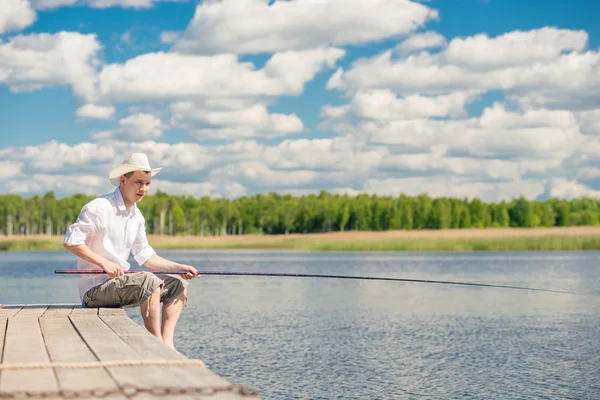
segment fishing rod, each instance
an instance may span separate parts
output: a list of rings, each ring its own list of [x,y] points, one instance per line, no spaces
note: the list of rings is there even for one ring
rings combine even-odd
[[[288,273],[249,272],[206,271],[199,271],[199,275],[213,275],[236,276],[260,276],[283,277],[298,277],[321,278],[348,279],[390,281],[420,283],[429,283],[486,287],[548,292],[568,294],[577,294],[582,295],[583,293],[564,291],[549,289],[504,285],[468,282],[446,281],[422,279],[396,278],[385,277],[363,276],[333,275],[310,274]],[[55,270],[55,274],[107,274],[102,270]],[[188,271],[168,272],[149,270],[125,270],[125,274],[145,272],[160,274],[185,275]]]

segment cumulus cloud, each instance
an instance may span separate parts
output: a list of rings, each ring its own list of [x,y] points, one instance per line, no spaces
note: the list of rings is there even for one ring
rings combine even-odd
[[[450,64],[473,70],[488,70],[547,62],[555,60],[565,51],[574,51],[581,52],[585,48],[588,38],[588,34],[581,30],[576,31],[551,27],[545,27],[540,29],[527,31],[514,31],[492,38],[484,33],[469,37],[452,39],[448,45],[443,56],[446,61]]]
[[[179,51],[199,53],[251,53],[278,52],[288,50],[303,50],[327,46],[356,45],[400,36],[416,30],[427,22],[438,17],[438,12],[422,4],[407,0],[308,0],[276,1],[270,5],[268,0],[224,0],[220,1],[204,2],[198,5],[192,20],[174,48]]]
[[[115,108],[112,106],[104,106],[92,104],[87,104],[77,109],[76,114],[79,118],[87,119],[108,120],[113,118],[115,113]]]
[[[467,92],[457,92],[446,95],[432,96],[423,96],[419,94],[410,95],[400,98],[388,89],[359,90],[354,96],[350,104],[336,107],[328,106],[323,108],[322,115],[329,118],[341,118],[351,113],[359,117],[382,121],[401,120],[419,118],[453,116],[466,116],[465,106],[476,99],[479,93],[475,91]]]
[[[206,138],[227,139],[227,140],[254,137],[276,137],[303,131],[303,122],[294,114],[283,114],[277,113],[269,114],[265,105],[260,103],[242,107],[233,107],[233,103],[226,107],[217,108],[214,103],[212,107],[206,104],[199,104],[191,102],[180,102],[170,105],[173,126],[187,128],[195,138],[200,139]]]
[[[15,160],[11,161],[0,161],[0,182],[9,180],[19,174],[21,170],[21,163]]]
[[[216,182],[230,181],[232,180],[240,182],[243,186],[244,183],[258,185],[261,187],[293,188],[307,185],[313,182],[319,174],[315,171],[307,170],[275,171],[270,168],[264,163],[258,160],[250,162],[243,162],[236,164],[223,166],[212,170],[209,177]]]
[[[34,23],[37,18],[37,15],[28,0],[3,0],[0,4],[0,34],[23,29]]]
[[[549,181],[549,195],[552,197],[565,198],[572,199],[570,198],[593,197],[598,197],[600,194],[600,190],[594,190],[574,180],[569,180],[562,177],[554,178]]]
[[[448,175],[442,175],[425,178],[420,177],[377,179],[369,179],[362,190],[378,194],[396,196],[403,194],[415,196],[426,193],[432,197],[453,197],[470,199],[477,197],[485,201],[497,202],[522,196],[529,198],[535,198],[544,193],[544,184],[538,181],[531,181],[519,180],[508,182],[486,182]]]
[[[261,157],[270,167],[278,169],[296,169],[330,171],[339,171],[349,173],[353,171],[367,171],[376,169],[380,164],[382,160],[389,152],[386,147],[381,146],[373,147],[363,146],[351,137],[337,137],[333,138],[313,139],[300,139],[286,140],[275,146],[264,148]]]
[[[36,9],[44,10],[55,9],[61,7],[73,6],[77,5],[82,6],[87,6],[100,9],[115,7],[139,9],[145,9],[153,7],[156,3],[163,2],[185,2],[189,0],[32,0],[33,3]]]
[[[52,191],[59,197],[72,195],[74,193],[85,193],[91,195],[98,195],[103,194],[108,187],[100,176],[96,175],[86,175],[82,174],[74,175],[58,175],[51,174],[38,173],[27,175],[27,179],[17,179],[5,182],[0,182],[0,191],[7,193],[18,193],[26,196],[37,195]]]
[[[278,144],[267,145],[251,140],[243,140],[222,145],[202,145],[195,143],[180,143],[172,144],[150,140],[83,143],[73,146],[52,142],[36,146],[6,149],[0,153],[6,163],[14,167],[9,178],[2,186],[16,193],[42,192],[63,179],[62,191],[89,182],[88,189],[96,192],[110,190],[107,175],[111,166],[121,161],[125,154],[135,151],[146,152],[152,165],[163,166],[160,176],[153,180],[153,188],[161,188],[171,193],[186,191],[190,194],[230,197],[272,190],[303,193],[317,192],[322,189],[344,192],[367,191],[396,195],[401,193],[416,194],[427,192],[434,196],[479,197],[487,201],[496,201],[522,195],[532,198],[550,193],[570,195],[576,193],[592,193],[600,188],[598,169],[584,165],[596,165],[599,143],[595,148],[592,142],[583,142],[578,146],[563,146],[563,156],[553,157],[554,148],[543,154],[533,153],[511,158],[477,157],[470,154],[455,154],[451,146],[431,141],[420,151],[407,152],[400,146],[365,142],[360,138],[349,136],[319,139],[288,139]]]
[[[105,66],[99,75],[100,92],[103,98],[113,101],[158,101],[163,100],[180,101],[214,97],[233,97],[298,95],[303,92],[305,84],[314,78],[314,76],[325,68],[332,68],[339,59],[345,54],[344,50],[333,48],[323,48],[303,51],[287,51],[272,55],[262,68],[257,70],[252,63],[239,61],[237,56],[230,54],[221,54],[213,56],[201,56],[172,53],[149,53],[131,59],[122,64],[112,64]]]
[[[511,32],[492,38],[484,34],[444,42],[441,37],[416,35],[399,44],[396,48],[371,57],[354,61],[348,70],[338,69],[329,79],[327,88],[341,90],[351,100],[346,104],[321,107],[322,126],[338,134],[351,136],[365,149],[386,148],[379,161],[371,170],[371,187],[362,188],[380,193],[428,193],[435,196],[476,196],[493,201],[523,195],[527,197],[595,195],[600,185],[600,174],[596,166],[600,159],[599,126],[600,51],[586,50],[587,36],[586,32],[545,28],[526,32]],[[505,94],[503,99],[484,107],[480,115],[469,115],[468,106],[492,90]],[[437,54],[424,50],[434,47],[442,48]]]
[[[119,129],[97,132],[96,132],[91,135],[94,140],[141,140],[156,139],[162,136],[164,128],[160,118],[150,114],[138,113],[121,119],[119,122]]]
[[[93,101],[96,91],[96,68],[99,64],[98,53],[102,48],[95,35],[69,32],[61,32],[54,34],[42,33],[38,34],[22,35],[11,37],[8,42],[0,43],[0,84],[6,84],[13,92],[38,90],[44,87],[66,85],[72,86],[75,95],[86,101]]]
[[[377,121],[367,121],[360,124],[360,130],[370,135],[371,140],[376,143],[407,145],[422,149],[428,148],[434,144],[444,144],[450,152],[478,157],[516,158],[541,157],[560,158],[579,148],[586,140],[579,130],[579,126],[573,113],[566,111],[539,110],[522,113],[509,111],[501,104],[497,103],[485,109],[480,117],[458,120],[442,120],[420,119],[393,121],[388,123]]]
[[[597,195],[600,188],[600,90],[600,51],[587,49],[587,33],[554,28],[510,32],[492,38],[484,34],[448,39],[433,31],[413,33],[437,14],[422,4],[407,1],[299,0],[269,2],[265,0],[227,0],[201,3],[185,33],[162,32],[163,43],[175,43],[181,52],[146,53],[121,63],[100,65],[102,47],[94,36],[68,32],[16,36],[0,43],[0,83],[17,92],[53,86],[71,86],[80,104],[75,116],[84,119],[113,120],[118,103],[137,102],[114,128],[89,135],[96,142],[67,145],[55,141],[28,147],[0,149],[0,190],[33,195],[50,189],[67,195],[84,189],[96,195],[112,189],[107,178],[108,170],[128,152],[147,152],[152,164],[163,167],[152,188],[196,196],[231,197],[272,190],[301,194],[327,189],[339,193],[374,192],[391,195],[428,193],[433,196],[479,197],[489,202],[517,197]],[[345,103],[321,106],[322,126],[337,135],[332,138],[292,137],[309,130],[295,111],[273,112],[277,96],[299,96],[316,75],[334,67],[347,53],[339,47],[398,37],[399,43],[391,49],[331,72],[327,88],[341,90]],[[169,143],[161,140],[168,129],[184,129],[195,139],[225,139],[227,144]],[[83,2],[94,7],[152,5],[152,1],[95,0]],[[262,66],[241,59],[235,53],[273,52]],[[50,8],[74,4],[76,0],[38,0],[35,6]],[[496,103],[473,107],[490,90],[503,94]],[[6,15],[0,18],[0,32],[8,26]],[[335,6],[336,13],[323,13],[321,8]],[[239,22],[242,10],[254,15]],[[322,15],[334,18],[326,24],[321,23]]]
[[[367,89],[388,89],[403,95],[415,93],[437,95],[452,92],[474,90],[503,90],[506,96],[527,107],[548,106],[553,103],[563,105],[575,102],[581,108],[583,102],[595,107],[600,99],[598,92],[600,85],[600,51],[585,51],[587,36],[586,32],[551,28],[543,28],[525,32],[511,32],[491,39],[484,35],[452,39],[444,51],[434,54],[425,51],[396,59],[392,50],[385,51],[373,57],[355,61],[349,70],[338,69],[331,77],[327,84],[328,89],[338,89],[350,94]]]
[[[434,48],[444,47],[448,44],[446,38],[442,35],[436,32],[430,31],[426,32],[415,34],[400,43],[396,48],[399,53],[404,54],[414,51],[419,50]]]
[[[600,135],[600,108],[595,110],[590,110],[581,112],[577,115],[580,122],[581,128],[583,133],[587,134]]]

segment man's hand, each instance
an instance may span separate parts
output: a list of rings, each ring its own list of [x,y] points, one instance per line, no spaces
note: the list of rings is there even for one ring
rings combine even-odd
[[[119,264],[109,261],[105,263],[104,263],[102,267],[102,268],[108,275],[111,278],[119,277],[124,275],[124,272],[122,268]]]
[[[189,265],[181,264],[176,264],[177,271],[187,271],[185,272],[187,273],[179,275],[183,278],[187,280],[194,278],[201,276],[200,275],[197,270],[193,267]]]

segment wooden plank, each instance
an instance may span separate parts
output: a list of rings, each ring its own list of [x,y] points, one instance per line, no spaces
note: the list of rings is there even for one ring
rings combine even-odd
[[[38,318],[48,309],[49,305],[29,304],[19,310],[12,318]]]
[[[49,359],[46,350],[37,318],[21,317],[23,318],[14,317],[8,319],[5,339],[5,343],[3,355],[3,364],[7,365],[25,363],[48,363]],[[0,387],[3,392],[22,391],[55,391],[59,388],[52,368],[40,368],[42,369],[22,370],[3,370],[0,376]]]
[[[100,361],[117,361],[142,360],[143,358],[132,349],[112,330],[97,316],[89,315],[72,315],[68,317],[73,323],[75,327],[88,346]],[[106,367],[119,386],[132,385],[138,387],[154,387],[159,386],[182,387],[182,376],[173,372],[170,367],[158,366],[135,366]],[[179,399],[191,399],[191,396],[178,396]],[[151,394],[148,398],[152,398]]]
[[[7,322],[7,318],[4,318],[0,317],[0,363],[2,362],[3,350],[5,340],[6,326]],[[1,375],[1,370],[0,373]]]
[[[0,317],[0,365],[2,362],[4,352],[3,351],[5,340],[6,329],[8,320],[7,318]],[[0,370],[0,383],[1,385],[2,374],[2,370]],[[0,384],[0,392],[2,392],[2,387]]]
[[[49,317],[64,316],[70,315],[76,305],[72,304],[51,304],[48,308],[42,315],[43,318]]]
[[[123,316],[127,317],[127,315],[125,309],[121,308],[99,308],[98,311],[98,315],[103,316]]]
[[[19,304],[0,307],[0,362],[6,364],[63,362],[72,363],[94,363],[98,361],[125,363],[117,367],[71,368],[49,367],[36,369],[14,370],[0,370],[0,392],[7,393],[26,391],[44,391],[53,392],[60,389],[70,391],[109,390],[128,385],[144,388],[186,388],[227,387],[230,383],[208,369],[194,365],[127,365],[127,361],[186,360],[186,357],[171,349],[129,318],[123,309],[85,308],[78,304],[30,305]],[[257,397],[241,396],[228,392],[201,396],[191,393],[184,395],[162,395],[169,398],[183,400],[195,398],[222,400],[260,399]],[[140,393],[134,397],[140,400],[161,398],[152,394]],[[126,396],[114,396],[110,399],[122,398]]]
[[[167,346],[154,336],[147,331],[145,327],[136,323],[132,320],[128,318],[109,316],[100,316],[99,318],[103,321],[132,348],[145,359],[168,359],[183,360],[187,358],[176,351]]]
[[[99,309],[97,308],[90,308],[79,306],[75,306],[70,315],[74,316],[78,316],[82,315],[86,316],[88,315],[97,316],[98,314]]]
[[[124,341],[144,359],[153,360],[159,359],[172,360],[184,360],[188,358],[167,346],[141,326],[128,318],[105,316],[100,318]],[[184,376],[183,384],[192,387],[224,387],[229,386],[229,382],[208,369],[201,366],[185,365],[187,366],[173,366],[168,368]]]
[[[9,318],[13,316],[22,309],[24,305],[3,305],[0,309],[0,318]]]
[[[40,325],[49,356],[52,362],[97,362],[98,360],[77,332],[67,316],[47,316],[40,319]],[[69,391],[98,389],[111,390],[117,389],[117,386],[108,372],[103,368],[94,368],[76,369],[54,368],[60,389]],[[124,399],[126,396],[110,396],[111,399]]]

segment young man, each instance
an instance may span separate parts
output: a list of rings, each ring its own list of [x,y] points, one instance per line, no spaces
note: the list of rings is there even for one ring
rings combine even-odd
[[[146,154],[134,153],[127,156],[123,163],[114,167],[109,174],[109,179],[117,188],[112,192],[96,198],[83,207],[76,221],[68,228],[64,241],[64,247],[78,257],[77,268],[81,270],[103,270],[105,274],[83,275],[79,283],[79,295],[84,307],[140,307],[145,327],[154,335],[172,348],[175,325],[187,301],[188,279],[199,276],[196,269],[191,266],[170,261],[158,256],[147,240],[144,217],[136,205],[148,192],[152,177],[159,172],[161,168],[151,169]],[[125,274],[124,271],[131,269],[127,259],[131,253],[138,264],[157,271],[185,272],[181,275],[166,275],[147,272]],[[160,306],[162,301],[162,319]]]

